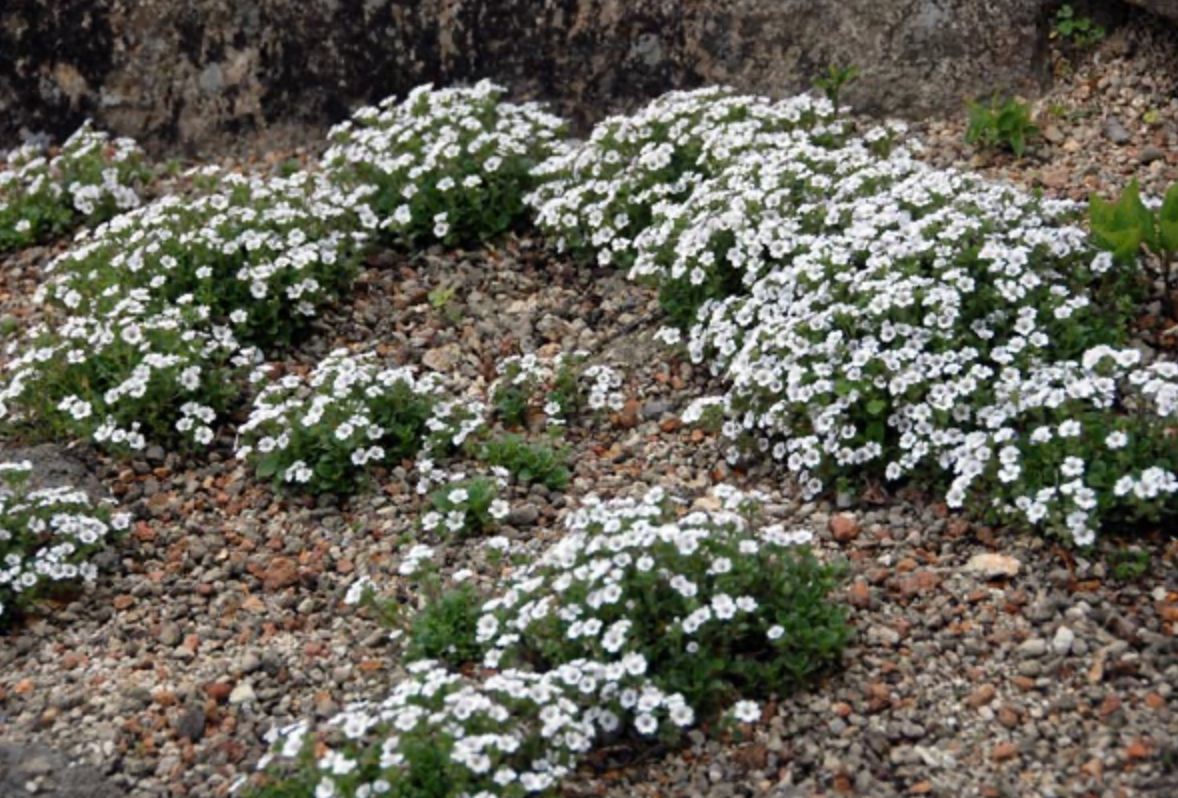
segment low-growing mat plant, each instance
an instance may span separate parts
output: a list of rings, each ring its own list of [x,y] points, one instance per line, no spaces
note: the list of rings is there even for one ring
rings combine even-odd
[[[507,503],[497,499],[497,482],[489,477],[476,476],[469,478],[461,478],[445,483],[433,491],[430,496],[431,511],[424,515],[421,522],[426,531],[461,538],[473,537],[494,528],[508,513]]]
[[[773,135],[806,130],[815,142],[836,143],[844,136],[849,124],[837,117],[829,100],[802,95],[777,102],[763,97],[741,95],[725,87],[665,94],[632,116],[613,116],[596,125],[589,139],[549,159],[535,170],[542,182],[527,200],[535,207],[538,227],[556,240],[558,246],[581,256],[594,257],[599,264],[630,267],[635,237],[650,224],[651,215],[662,202],[684,200],[698,182],[719,173],[739,154],[763,148]]]
[[[70,487],[29,489],[28,483],[33,473],[32,463],[23,462],[0,462],[0,629],[10,625],[31,609],[40,600],[96,580],[98,571],[92,560],[94,554],[130,525],[131,515],[113,512],[106,504],[95,505],[84,491]]]
[[[111,139],[107,133],[95,130],[88,121],[68,138],[58,152],[31,143],[9,152],[0,169],[0,252],[25,247],[55,236],[64,235],[80,224],[94,225],[139,205],[141,185],[151,176],[142,151],[133,140],[126,138]]]
[[[41,298],[73,315],[103,316],[134,293],[150,311],[163,311],[186,299],[207,307],[211,321],[231,327],[240,340],[269,350],[296,340],[323,306],[331,303],[350,286],[376,218],[365,204],[366,194],[362,189],[345,192],[318,175],[300,171],[287,178],[248,177],[211,168],[200,171],[208,186],[195,197],[169,196],[105,223],[51,263]]]
[[[505,100],[506,90],[486,80],[468,88],[434,89],[430,84],[416,88],[402,101],[390,97],[376,107],[364,107],[329,133],[330,147],[322,159],[327,172],[339,185],[364,187],[372,191],[370,203],[387,238],[408,244],[438,242],[448,245],[486,241],[521,225],[528,218],[524,198],[537,183],[531,171],[538,163],[563,150],[564,123],[533,103],[515,104]]]
[[[142,291],[136,291],[101,316],[70,316],[33,327],[23,338],[11,343],[0,389],[0,425],[16,436],[32,439],[87,439],[99,447],[118,452],[143,451],[150,443],[196,450],[206,448],[215,438],[214,422],[239,393],[238,383],[260,354],[240,344],[229,329],[209,323],[209,309],[184,298],[172,307],[153,313]]]
[[[251,415],[239,431],[238,457],[252,464],[259,478],[273,480],[278,486],[295,486],[312,493],[351,494],[365,485],[374,467],[412,457],[427,444],[440,396],[439,381],[431,375],[418,378],[410,368],[383,368],[373,353],[354,354],[343,348],[330,353],[305,378],[291,373],[263,386],[255,401]],[[256,382],[266,382],[269,374],[264,370],[255,374]]]
[[[565,521],[565,536],[531,565],[512,573],[500,595],[485,603],[478,627],[479,640],[486,648],[485,667],[526,667],[543,671],[580,658],[618,664],[636,675],[644,674],[663,691],[684,696],[684,708],[671,714],[673,729],[690,726],[694,718],[714,718],[732,702],[785,694],[800,687],[838,659],[850,635],[842,610],[829,599],[842,580],[843,568],[820,563],[803,545],[813,537],[807,529],[788,532],[780,527],[759,528],[755,518],[760,496],[719,488],[722,507],[680,515],[658,488],[640,500],[589,501]],[[653,735],[658,727],[637,705],[623,697],[623,706],[636,711],[635,725],[640,734]]]

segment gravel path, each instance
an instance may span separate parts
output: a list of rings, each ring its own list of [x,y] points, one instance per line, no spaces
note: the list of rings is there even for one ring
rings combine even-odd
[[[560,514],[586,494],[641,494],[654,483],[694,499],[720,480],[770,493],[769,519],[814,528],[821,556],[848,559],[852,573],[846,596],[857,635],[840,672],[804,694],[773,703],[746,739],[695,736],[682,751],[599,751],[569,787],[569,796],[1011,796],[1170,796],[1178,794],[1178,549],[1171,530],[1148,529],[1129,540],[1104,539],[1093,559],[1080,558],[1038,537],[969,525],[919,494],[842,496],[840,505],[800,502],[767,465],[737,474],[721,463],[715,439],[678,422],[688,401],[713,387],[688,364],[669,360],[650,335],[660,325],[654,296],[612,271],[570,266],[535,242],[518,241],[493,251],[376,256],[362,275],[350,304],[324,319],[313,337],[285,359],[286,370],[308,368],[334,347],[371,345],[390,360],[440,371],[473,397],[484,393],[502,356],[583,349],[626,374],[622,412],[578,419],[567,431],[575,477],[564,493],[512,484],[507,537],[536,548],[558,535]],[[42,451],[65,468],[94,475],[138,519],[130,537],[104,555],[101,583],[0,640],[0,796],[221,797],[265,752],[265,731],[304,716],[327,717],[351,700],[379,695],[399,674],[382,629],[368,613],[341,601],[350,583],[364,575],[411,603],[416,596],[395,574],[421,511],[413,475],[399,467],[380,477],[380,490],[342,502],[281,497],[249,477],[232,458],[227,435],[201,463],[150,450],[142,462],[114,463],[87,449]],[[1138,22],[1117,33],[1038,105],[1062,108],[1058,129],[1026,159],[977,159],[961,144],[960,122],[921,125],[931,158],[1069,196],[1121,186],[1134,173],[1154,192],[1174,179],[1178,163],[1178,53],[1171,29]],[[49,248],[9,257],[0,270],[0,317],[20,321]],[[444,571],[471,568],[487,584],[497,573],[478,546],[440,543]],[[1151,562],[1143,579],[1128,582],[1113,574],[1113,553],[1130,547]],[[429,300],[435,287],[455,290],[444,309]],[[1117,118],[1129,139],[1111,142],[1109,118]]]

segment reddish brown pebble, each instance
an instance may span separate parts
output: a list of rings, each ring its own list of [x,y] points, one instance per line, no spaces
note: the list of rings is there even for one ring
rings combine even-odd
[[[830,521],[830,529],[835,540],[839,542],[848,542],[856,538],[859,534],[861,530],[859,523],[852,515],[842,514],[833,517]]]
[[[1015,757],[1018,752],[1017,746],[1012,743],[1006,742],[998,744],[992,751],[991,757],[994,761],[999,762],[1007,761]]]
[[[210,684],[206,688],[206,692],[215,702],[222,703],[227,700],[232,691],[232,685],[225,682],[215,682]]]
[[[287,558],[280,557],[274,559],[262,574],[263,584],[263,589],[269,592],[275,592],[298,583],[299,576],[297,566],[293,561]]]
[[[1147,707],[1154,710],[1158,710],[1163,709],[1166,705],[1166,699],[1157,693],[1149,693],[1144,699]]]
[[[870,587],[864,582],[857,581],[850,586],[847,592],[848,602],[853,606],[860,609],[868,609],[872,604],[872,597]]]
[[[966,699],[965,703],[972,708],[976,709],[988,704],[993,700],[996,694],[996,688],[991,684],[983,684],[971,695]]]
[[[129,595],[118,595],[113,600],[113,605],[116,610],[125,610],[132,606],[135,602],[135,599]]]

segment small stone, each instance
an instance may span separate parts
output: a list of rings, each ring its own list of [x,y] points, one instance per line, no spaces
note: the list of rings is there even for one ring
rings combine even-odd
[[[232,685],[225,682],[215,682],[209,685],[204,689],[211,699],[219,703],[225,701],[230,695],[233,690]]]
[[[1119,118],[1115,116],[1110,116],[1103,121],[1102,129],[1106,137],[1115,144],[1120,145],[1128,143],[1131,139],[1131,135]]]
[[[184,711],[180,716],[175,725],[177,736],[196,742],[200,741],[204,734],[206,718],[203,708],[197,706],[193,706]]]
[[[460,351],[457,345],[450,344],[445,346],[428,350],[422,358],[422,362],[426,367],[439,372],[448,372],[454,370],[460,360]]]
[[[257,596],[250,595],[241,603],[241,608],[249,612],[256,614],[262,614],[266,612],[266,608],[264,602]]]
[[[1156,161],[1164,160],[1166,156],[1164,152],[1158,147],[1150,145],[1143,147],[1138,156],[1139,163],[1143,165],[1148,165]]]
[[[1020,561],[1010,556],[992,553],[981,553],[973,556],[963,568],[966,572],[979,574],[988,579],[1007,578],[1016,576],[1019,572],[1021,565]]]
[[[534,505],[528,503],[512,508],[504,520],[510,525],[516,527],[527,527],[532,525],[539,519],[539,509]]]
[[[1052,640],[1051,647],[1055,654],[1062,656],[1067,655],[1071,650],[1075,639],[1075,635],[1069,627],[1061,626],[1057,630]]]
[[[851,514],[840,514],[831,518],[829,525],[832,535],[837,542],[848,542],[856,538],[860,533],[861,529],[857,520]]]
[[[994,698],[996,694],[996,688],[991,684],[983,684],[972,694],[966,699],[965,703],[972,708],[977,709],[991,702]]]
[[[900,633],[889,627],[879,625],[868,628],[867,635],[868,641],[872,643],[888,646],[893,646],[900,642],[901,637]]]
[[[1059,144],[1064,141],[1064,137],[1059,128],[1056,125],[1050,124],[1043,127],[1042,131],[1042,135],[1045,140],[1053,144]]]
[[[172,657],[182,661],[190,661],[195,658],[196,654],[193,648],[185,644],[176,647],[172,652]]]
[[[1047,651],[1047,642],[1041,638],[1030,638],[1018,646],[1017,650],[1019,655],[1025,658],[1030,659],[1038,658],[1044,656]]]
[[[238,705],[256,700],[256,695],[251,685],[247,682],[240,682],[231,692],[228,699],[231,705]]]
[[[629,398],[625,403],[619,415],[618,422],[621,426],[627,429],[631,429],[635,427],[639,424],[640,420],[641,405],[637,399]]]
[[[1015,757],[1018,752],[1017,746],[1009,742],[1003,742],[994,747],[991,753],[991,758],[996,762],[1002,762],[1007,761]]]
[[[873,602],[870,588],[865,582],[857,581],[848,588],[847,592],[848,602],[853,606],[859,609],[867,609],[871,607]]]
[[[159,636],[159,640],[162,645],[172,649],[182,640],[182,635],[179,625],[172,623],[165,623],[161,628]]]
[[[270,565],[262,574],[263,584],[263,589],[268,592],[275,592],[298,583],[299,575],[297,566],[291,559],[279,557],[273,560]]]

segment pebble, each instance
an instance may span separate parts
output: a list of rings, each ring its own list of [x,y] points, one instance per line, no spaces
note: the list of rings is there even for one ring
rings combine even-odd
[[[1017,650],[1020,655],[1025,658],[1036,658],[1044,656],[1048,649],[1046,641],[1041,638],[1032,638],[1025,641],[1019,645]]]
[[[1102,125],[1102,129],[1106,137],[1115,144],[1122,145],[1131,141],[1132,137],[1122,121],[1113,115],[1105,119]]]
[[[1007,578],[1017,576],[1021,566],[1019,560],[1008,555],[993,553],[980,553],[971,557],[964,567],[965,572],[980,574],[988,579]]]
[[[256,700],[257,696],[252,686],[247,682],[241,682],[233,688],[228,698],[230,705],[237,705]]]
[[[1071,651],[1075,638],[1074,632],[1066,626],[1060,626],[1052,639],[1051,647],[1054,653],[1061,656],[1067,655]]]

